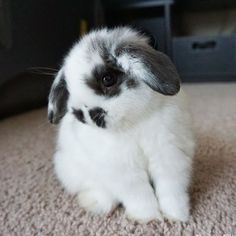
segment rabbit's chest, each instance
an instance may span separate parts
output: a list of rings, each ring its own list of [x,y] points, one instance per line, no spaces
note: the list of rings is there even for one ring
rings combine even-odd
[[[102,175],[109,176],[118,174],[126,172],[135,172],[136,170],[145,169],[147,165],[147,160],[143,153],[142,148],[138,145],[137,141],[128,134],[114,134],[97,129],[86,128],[80,130],[80,132],[76,132],[75,136],[71,139],[70,144],[69,152],[73,154],[73,158],[82,172],[97,173],[96,177],[97,176]]]

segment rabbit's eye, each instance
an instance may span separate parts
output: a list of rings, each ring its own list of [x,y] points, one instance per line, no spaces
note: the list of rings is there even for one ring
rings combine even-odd
[[[117,82],[117,78],[114,76],[110,75],[106,75],[104,76],[103,76],[102,80],[102,84],[106,87],[110,87],[116,84]]]

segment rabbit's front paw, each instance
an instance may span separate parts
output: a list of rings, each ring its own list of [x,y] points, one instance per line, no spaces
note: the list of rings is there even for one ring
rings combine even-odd
[[[186,222],[189,218],[189,203],[187,194],[181,194],[178,196],[170,196],[163,199],[160,199],[160,206],[164,217],[170,220]]]
[[[154,220],[161,220],[163,219],[161,214],[158,208],[158,204],[156,203],[152,204],[152,203],[145,201],[147,202],[138,202],[134,203],[134,202],[129,205],[126,206],[126,213],[128,218],[132,220],[138,221],[140,223],[147,223]]]
[[[104,192],[100,191],[86,190],[87,191],[82,191],[78,194],[78,198],[80,206],[91,212],[99,214],[108,213],[113,209],[115,208],[117,204],[115,200],[108,194]]]

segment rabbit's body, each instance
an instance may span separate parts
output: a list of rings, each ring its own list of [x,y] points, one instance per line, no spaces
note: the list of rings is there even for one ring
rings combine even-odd
[[[148,86],[133,78],[138,69],[140,74],[146,74],[139,67],[137,59],[132,56],[128,62],[124,56],[116,58],[123,70],[130,70],[126,63],[132,63],[132,59],[136,60],[136,70],[127,77],[112,65],[110,74],[122,77],[119,87],[113,88],[109,86],[100,91],[98,86],[93,83],[76,79],[92,70],[89,66],[79,69],[72,67],[78,54],[82,55],[82,51],[78,45],[78,50],[72,50],[65,62],[63,69],[59,73],[52,88],[49,106],[49,116],[51,120],[55,118],[55,110],[61,111],[60,119],[63,115],[59,129],[57,148],[54,158],[56,173],[66,189],[70,192],[78,195],[80,204],[89,210],[99,213],[107,213],[121,202],[124,206],[129,217],[145,222],[161,218],[161,212],[166,217],[184,221],[188,219],[189,211],[187,188],[189,183],[194,145],[189,115],[186,110],[185,97],[181,90],[174,96],[162,96],[165,92],[173,93],[173,87],[168,85],[165,89],[158,93],[153,91],[152,84]],[[58,98],[66,100],[67,112],[58,105],[58,101],[52,97],[57,93]],[[64,85],[61,81],[62,73],[67,85],[66,96],[61,89]],[[140,36],[145,47],[144,38],[129,30],[137,41]],[[97,59],[99,67],[103,64]],[[102,91],[106,94],[97,94]],[[126,35],[128,29],[124,28]]]

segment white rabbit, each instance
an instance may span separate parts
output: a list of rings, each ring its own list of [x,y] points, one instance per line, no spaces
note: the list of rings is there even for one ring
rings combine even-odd
[[[56,152],[54,158],[56,173],[66,190],[77,195],[81,206],[96,213],[108,213],[120,203],[125,207],[127,216],[140,222],[147,222],[165,217],[176,220],[187,221],[189,216],[189,206],[188,187],[191,175],[192,160],[194,153],[194,142],[189,114],[186,107],[185,97],[180,87],[179,77],[174,66],[168,57],[162,53],[155,50],[148,44],[149,39],[144,35],[128,27],[120,27],[112,29],[106,28],[92,32],[84,36],[72,47],[54,81],[49,97],[48,113],[49,119],[52,123],[60,123],[59,128]]]

